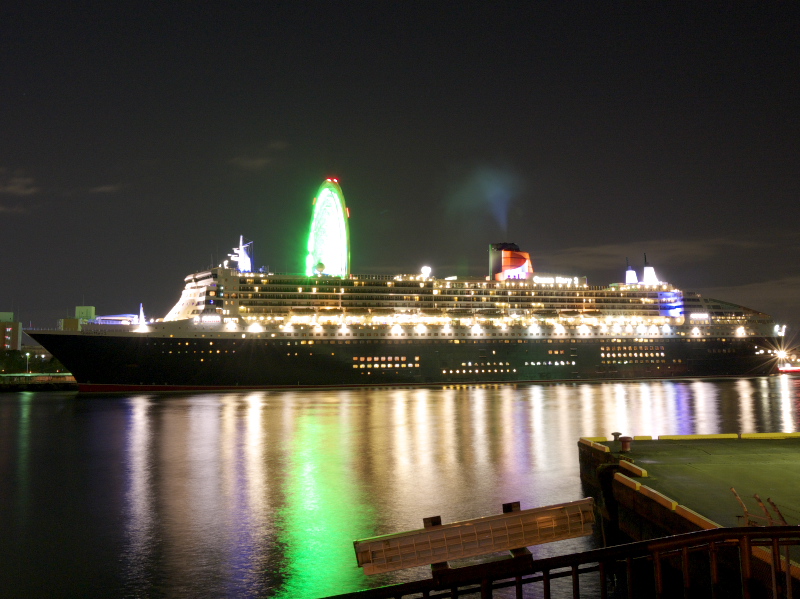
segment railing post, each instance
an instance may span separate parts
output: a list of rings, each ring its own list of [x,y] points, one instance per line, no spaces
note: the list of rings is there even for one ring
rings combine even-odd
[[[718,592],[719,578],[717,554],[717,548],[716,543],[712,541],[709,548],[709,555],[711,582],[712,599],[716,599]]]
[[[742,589],[743,599],[751,599],[751,549],[749,536],[745,535],[740,538],[739,548],[741,567]]]
[[[544,570],[542,574],[543,584],[543,595],[544,599],[551,599],[550,580],[550,575],[549,570]]]
[[[573,599],[580,599],[579,576],[578,565],[572,565],[572,581]]]
[[[492,599],[493,592],[492,591],[492,581],[488,579],[483,579],[481,582],[481,599]]]
[[[523,585],[521,576],[517,576],[515,579],[515,595],[516,599],[523,599],[524,595],[523,594]]]
[[[655,589],[656,597],[660,599],[663,595],[663,577],[661,565],[660,554],[657,550],[653,554],[653,560]]]
[[[600,591],[600,595],[601,599],[607,599],[607,586],[606,571],[605,562],[601,561],[597,564],[599,565]]]
[[[520,511],[521,505],[519,501],[515,502],[505,503],[502,506],[503,513],[511,513]],[[515,578],[515,593],[516,599],[523,599],[523,593],[522,576],[518,574]],[[511,549],[510,552],[512,556],[517,557],[531,554],[530,550],[526,547]]]
[[[777,537],[773,536],[772,541],[772,564],[771,571],[773,591],[773,598],[777,599],[779,594],[779,587],[780,581],[779,574],[781,571],[781,566],[779,546],[779,541]]]
[[[449,569],[449,565],[447,561],[443,562],[437,562],[430,565],[432,577],[436,579],[438,573]],[[423,518],[423,524],[425,529],[436,527],[442,525],[441,516],[435,516]],[[454,586],[451,590],[451,595],[452,599],[456,599],[458,596],[458,588]]]
[[[688,548],[684,546],[682,549],[681,556],[682,574],[684,590],[684,596],[687,597],[689,596],[691,581],[689,569]]]

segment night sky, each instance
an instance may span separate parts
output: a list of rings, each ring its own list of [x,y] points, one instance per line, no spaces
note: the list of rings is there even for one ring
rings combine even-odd
[[[352,270],[357,273],[416,272],[427,263],[437,276],[487,274],[487,244],[510,240],[531,253],[535,270],[588,276],[591,285],[623,280],[626,256],[641,271],[643,252],[663,281],[772,313],[780,321],[800,326],[800,15],[797,3],[379,2],[144,3],[17,2],[0,10],[0,308],[37,327],[50,327],[80,304],[95,305],[99,314],[136,313],[141,301],[149,317],[162,317],[179,298],[184,276],[222,261],[241,235],[254,241],[256,263],[277,272],[301,271],[313,196],[325,176],[338,176],[351,211]]]

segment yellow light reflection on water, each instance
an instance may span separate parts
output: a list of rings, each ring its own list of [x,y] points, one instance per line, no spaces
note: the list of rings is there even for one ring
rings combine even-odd
[[[438,451],[435,441],[438,436],[439,419],[432,412],[433,408],[428,400],[429,389],[418,389],[410,392],[412,394],[410,399],[411,403],[409,414],[412,445],[409,456],[413,461],[414,467],[420,472],[429,471],[430,464],[435,459],[435,455]]]
[[[123,556],[130,577],[134,579],[138,585],[144,585],[148,564],[153,552],[152,540],[156,513],[154,509],[150,462],[151,456],[151,419],[149,415],[150,399],[146,396],[135,396],[128,400],[131,408],[127,442],[127,457],[126,527],[128,545]]]
[[[411,466],[411,435],[409,435],[408,412],[408,406],[405,391],[396,391],[391,394],[393,399],[390,411],[391,422],[390,426],[393,433],[395,444],[395,451],[388,453],[394,457],[394,467],[401,472],[408,472]]]
[[[581,421],[581,426],[583,430],[590,431],[595,425],[596,414],[595,409],[595,398],[591,388],[587,386],[582,386],[579,390]],[[588,436],[598,436],[592,433],[587,433]]]
[[[440,416],[441,422],[441,435],[437,442],[441,445],[442,459],[449,467],[453,467],[456,463],[458,458],[458,437],[459,433],[458,424],[457,398],[455,390],[450,389],[441,391],[442,397],[441,401],[442,407]]]
[[[779,397],[781,416],[781,426],[783,432],[793,432],[796,428],[796,415],[792,403],[792,395],[790,387],[790,375],[782,374],[778,376]]]
[[[738,397],[739,417],[739,430],[743,433],[749,433],[756,432],[753,406],[754,402],[754,390],[752,382],[748,379],[741,379],[736,381],[735,386]]]
[[[616,426],[615,431],[621,432],[628,435],[635,427],[631,427],[629,420],[629,412],[628,401],[629,395],[633,395],[634,390],[630,384],[616,383],[613,387],[613,407],[614,405],[613,420],[614,426]]]
[[[539,469],[543,468],[547,462],[548,456],[551,446],[547,441],[547,437],[537,433],[542,430],[545,425],[545,419],[546,401],[543,386],[539,385],[529,387],[527,395],[530,407],[529,423],[530,437],[530,448],[531,462],[533,467]]]
[[[695,399],[694,404],[694,410],[696,423],[696,427],[700,430],[705,430],[716,431],[720,430],[719,423],[719,414],[715,400],[716,398],[716,388],[713,384],[706,381],[696,381],[692,383],[692,393]]]
[[[482,387],[471,390],[470,397],[471,408],[468,413],[468,417],[470,420],[470,430],[472,434],[469,442],[471,462],[483,469],[489,461],[487,437],[487,414],[488,410],[487,393],[485,388]]]

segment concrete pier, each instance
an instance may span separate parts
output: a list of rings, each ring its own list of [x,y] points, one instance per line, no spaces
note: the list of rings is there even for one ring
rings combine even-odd
[[[14,374],[0,374],[0,392],[33,391],[78,391],[78,386],[74,377],[68,373],[18,373]]]
[[[657,439],[634,436],[628,451],[622,451],[623,439],[611,442],[603,437],[582,438],[578,444],[582,481],[597,498],[601,511],[605,542],[609,545],[635,540],[646,540],[700,530],[724,527],[781,525],[783,517],[788,525],[800,524],[800,433],[755,434],[685,435],[662,436]],[[792,578],[800,582],[800,553],[794,547],[790,555]],[[769,550],[753,547],[753,559],[767,566],[772,560]],[[786,568],[785,557],[781,555],[782,569]],[[741,500],[737,499],[731,488],[735,489]]]

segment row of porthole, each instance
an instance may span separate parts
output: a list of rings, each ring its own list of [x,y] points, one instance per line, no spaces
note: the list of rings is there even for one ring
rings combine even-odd
[[[526,366],[530,365],[531,366],[553,365],[557,366],[562,365],[576,365],[575,361],[570,362],[570,361],[550,361],[546,362],[525,362]]]
[[[396,356],[394,358],[391,356],[376,356],[374,357],[370,356],[366,357],[362,356],[354,356],[352,361],[382,362],[389,361],[393,361],[397,362],[402,361],[406,361],[408,357],[404,356],[400,357]],[[414,360],[419,361],[420,357],[415,355]]]
[[[620,347],[604,346],[600,346],[601,351],[613,351],[624,350],[628,351],[637,350],[649,351],[652,350],[663,350],[666,348],[663,346],[644,346],[634,347],[628,346]],[[613,342],[624,341],[615,339],[614,338]]]
[[[353,364],[353,368],[412,368],[421,366],[419,363],[412,364],[400,363],[392,363],[384,364],[386,363],[374,364],[368,363],[366,364]]]
[[[601,363],[604,364],[627,364],[629,363],[634,364],[638,364],[665,363],[668,361],[664,360],[657,359],[655,360],[602,360]],[[680,359],[672,361],[675,363],[679,363],[682,361]]]
[[[605,357],[609,357],[613,358],[620,357],[624,358],[631,357],[641,358],[652,357],[664,357],[666,353],[662,352],[636,352],[630,353],[626,352],[616,353],[607,353],[601,352],[601,358]]]
[[[449,371],[449,374],[465,374],[492,373],[515,373],[518,371],[515,369],[466,369],[463,370],[459,369],[454,370],[443,370],[442,373],[446,375]]]
[[[162,350],[162,353],[167,353],[172,354],[174,353],[179,354],[186,353],[184,354],[192,353],[196,354],[197,353],[207,353],[212,354],[229,353],[229,350],[208,350],[208,353],[204,350],[191,350],[193,351],[185,350],[187,351],[175,350],[174,352],[171,350],[168,351]],[[230,350],[230,353],[236,353],[236,350]]]

